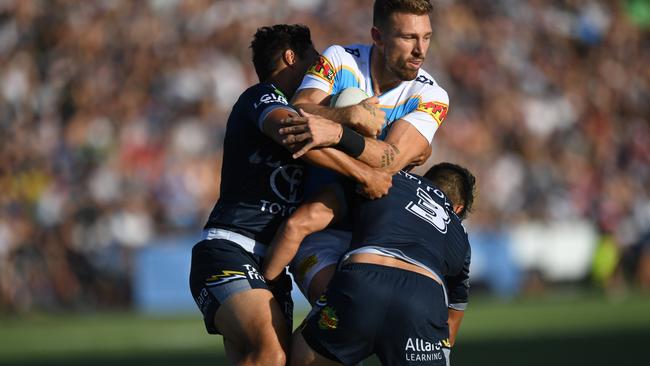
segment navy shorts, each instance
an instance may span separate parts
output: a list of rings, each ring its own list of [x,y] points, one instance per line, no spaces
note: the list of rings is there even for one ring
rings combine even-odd
[[[190,277],[190,287],[194,300],[202,313],[207,331],[211,334],[220,334],[214,323],[215,314],[219,308],[231,295],[252,289],[269,289],[261,273],[261,268],[263,257],[249,253],[237,244],[225,239],[202,240],[193,247]],[[293,329],[293,302],[291,298],[291,278],[285,273],[281,281],[273,288],[272,293],[280,305],[289,329]]]
[[[301,327],[302,335],[311,348],[326,358],[348,365],[354,365],[376,352],[382,364],[397,365],[445,365],[449,333],[447,323],[448,316],[443,287],[432,279],[414,272],[390,267],[371,264],[354,263],[344,265],[336,272],[323,296],[319,299]]]

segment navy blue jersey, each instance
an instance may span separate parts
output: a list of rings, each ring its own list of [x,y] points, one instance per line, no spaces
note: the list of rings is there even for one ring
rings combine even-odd
[[[393,184],[387,195],[380,199],[374,200],[363,199],[359,196],[353,199],[350,213],[354,223],[353,239],[350,251],[362,248],[372,248],[429,269],[444,281],[448,290],[450,306],[463,310],[467,300],[469,281],[470,247],[467,234],[459,219],[453,211],[451,203],[442,191],[425,178],[401,171],[393,177]]]
[[[303,193],[303,162],[293,159],[289,152],[262,132],[262,123],[270,111],[279,108],[294,111],[281,91],[268,83],[260,83],[246,90],[235,104],[227,122],[221,178],[220,197],[211,213],[205,228],[222,228],[240,233],[268,245],[282,220],[293,212],[302,199]]]

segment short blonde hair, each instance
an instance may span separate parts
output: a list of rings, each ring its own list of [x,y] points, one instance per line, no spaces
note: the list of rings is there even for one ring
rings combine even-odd
[[[377,27],[381,27],[385,26],[391,14],[397,12],[420,15],[428,14],[432,12],[433,6],[429,0],[376,0],[374,4],[373,13],[373,25]]]

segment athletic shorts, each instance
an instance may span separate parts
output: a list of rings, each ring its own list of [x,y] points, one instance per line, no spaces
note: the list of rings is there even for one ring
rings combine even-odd
[[[325,230],[311,234],[303,240],[289,268],[297,285],[305,297],[308,298],[308,291],[314,276],[324,268],[331,265],[336,265],[349,247],[352,235],[349,231],[330,229]]]
[[[261,273],[262,257],[248,252],[234,242],[224,239],[202,240],[193,247],[190,277],[190,287],[194,300],[202,313],[207,331],[211,334],[220,334],[216,328],[214,322],[215,315],[220,306],[232,295],[252,289],[269,289]],[[289,329],[293,329],[293,303],[291,297],[291,278],[285,273],[283,278],[272,292],[283,311]]]
[[[447,323],[448,316],[443,287],[432,279],[414,272],[374,264],[352,263],[343,265],[335,274],[326,292],[318,301],[300,328],[301,334],[312,349],[328,359],[348,365],[354,365],[376,352],[383,365],[446,365],[449,342],[449,333]]]

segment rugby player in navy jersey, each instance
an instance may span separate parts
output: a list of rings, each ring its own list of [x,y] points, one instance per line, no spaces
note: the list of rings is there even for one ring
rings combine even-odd
[[[399,365],[421,364],[432,365],[445,365],[460,325],[468,299],[470,250],[467,234],[461,222],[471,208],[474,197],[475,178],[469,171],[455,164],[442,163],[432,167],[423,177],[401,171],[393,177],[393,184],[387,196],[377,200],[369,200],[354,194],[340,184],[329,185],[316,199],[303,203],[277,233],[262,272],[268,278],[279,276],[295,254],[305,236],[322,229],[347,214],[353,223],[353,239],[348,251],[343,257],[329,285],[293,338],[291,365],[324,365],[337,364],[354,365],[376,352],[382,364]]]
[[[267,247],[281,222],[293,212],[302,199],[303,162],[292,159],[291,153],[301,145],[285,147],[281,144],[282,138],[278,131],[284,118],[299,115],[288,103],[309,65],[313,64],[318,55],[311,42],[309,28],[299,25],[276,25],[258,29],[251,44],[254,66],[260,82],[246,90],[234,105],[227,123],[221,179],[220,196],[205,225],[201,241],[193,247],[190,280],[192,294],[203,316],[207,331],[212,334],[222,334],[227,355],[233,364],[248,364],[283,365],[286,361],[286,352],[292,327],[291,281],[288,275],[278,276],[271,292],[260,271]],[[359,182],[368,196],[379,196],[386,193],[391,183],[390,175],[370,168],[339,151],[333,151],[334,160],[321,150],[314,150],[305,155],[304,159],[330,168]],[[323,118],[314,117],[325,126],[334,123]],[[365,113],[362,107],[357,107],[358,113]]]

